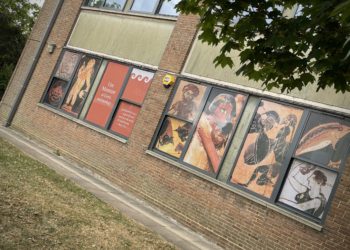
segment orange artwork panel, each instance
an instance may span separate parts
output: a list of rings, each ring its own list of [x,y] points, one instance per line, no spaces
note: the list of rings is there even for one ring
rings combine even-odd
[[[154,74],[153,72],[146,71],[134,68],[132,71],[126,87],[123,94],[122,98],[141,105],[142,104],[148,89],[153,78]]]
[[[121,64],[109,62],[100,84],[97,90],[86,117],[86,120],[92,123],[101,127],[105,127],[109,117],[115,105],[116,100],[119,94],[126,76],[130,67]]]
[[[184,81],[182,80],[179,85],[176,92],[169,109],[168,114],[175,116],[181,119],[192,121],[196,117],[199,112],[198,111],[207,87],[197,84],[190,82]]]
[[[136,119],[141,108],[138,106],[121,101],[119,105],[117,112],[110,128],[110,130],[115,132],[126,137],[129,137],[134,126],[136,121]]]
[[[280,173],[281,169],[288,166],[283,166],[286,154],[294,137],[304,110],[268,101],[261,101],[260,105],[254,118],[242,149],[232,175],[231,182],[240,185],[249,190],[265,197],[270,198],[272,194]]]
[[[209,173],[218,173],[222,159],[235,129],[238,120],[241,114],[247,97],[241,94],[228,92],[223,90],[213,90],[208,99],[204,111],[201,115],[194,135],[191,140],[189,147],[184,158],[184,162],[205,171]]]

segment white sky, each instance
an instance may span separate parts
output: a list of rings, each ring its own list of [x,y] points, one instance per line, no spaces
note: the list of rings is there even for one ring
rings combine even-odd
[[[40,6],[42,6],[45,0],[29,0],[29,2],[34,3],[36,3]]]

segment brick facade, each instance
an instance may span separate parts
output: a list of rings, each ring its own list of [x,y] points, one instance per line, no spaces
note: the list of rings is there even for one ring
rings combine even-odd
[[[156,206],[170,216],[225,248],[232,249],[350,249],[350,212],[348,208],[350,204],[350,156],[334,197],[322,231],[320,232],[279,212],[259,204],[190,172],[156,158],[146,153],[171,91],[162,87],[162,79],[166,71],[180,73],[190,49],[192,42],[196,35],[196,25],[198,18],[194,16],[180,16],[171,37],[147,95],[130,138],[126,144],[120,142],[52,111],[38,104],[50,78],[51,73],[68,38],[80,9],[81,0],[65,1],[48,40],[56,44],[57,48],[53,54],[43,51],[11,126],[48,145],[54,150],[81,163],[98,174],[104,176],[117,185]],[[24,71],[18,70],[15,75],[0,107],[1,112],[5,113],[7,100],[13,97],[18,90],[15,80],[23,77]],[[32,44],[29,40],[17,69],[19,69],[31,60],[25,56]],[[38,22],[45,22],[45,14],[53,0],[46,0]],[[33,30],[33,36],[40,32],[41,27],[38,23]],[[5,114],[0,118],[3,122]]]

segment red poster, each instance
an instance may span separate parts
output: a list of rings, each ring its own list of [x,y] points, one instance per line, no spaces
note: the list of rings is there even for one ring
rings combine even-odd
[[[128,100],[135,103],[142,104],[146,94],[154,75],[154,73],[138,69],[133,69],[123,94],[122,98]]]
[[[136,121],[137,116],[141,108],[135,105],[124,102],[120,102],[118,109],[110,129],[113,131],[126,137],[129,137]]]
[[[104,128],[106,124],[115,104],[116,100],[129,69],[127,66],[115,63],[110,62],[107,67],[93,100],[86,117],[86,120],[92,123],[100,126]]]

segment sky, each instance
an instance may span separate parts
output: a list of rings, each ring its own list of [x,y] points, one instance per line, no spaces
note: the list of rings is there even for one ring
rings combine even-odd
[[[40,6],[42,6],[45,0],[29,0],[29,2],[34,3],[36,3]]]

